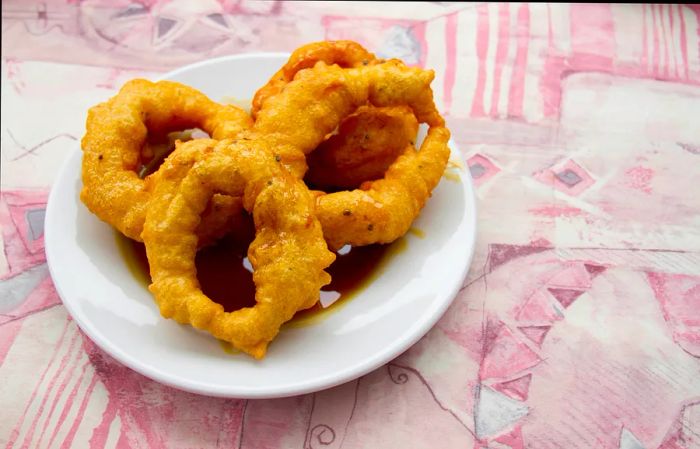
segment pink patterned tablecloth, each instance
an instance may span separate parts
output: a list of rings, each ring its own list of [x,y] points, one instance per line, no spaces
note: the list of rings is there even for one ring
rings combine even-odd
[[[0,446],[11,448],[492,448],[665,448],[700,449],[700,6],[628,5],[295,3],[236,0],[17,0],[2,2],[2,189],[0,207],[3,252],[0,256]],[[474,178],[480,205],[478,241],[474,264],[454,304],[426,337],[396,360],[359,379],[328,391],[280,400],[224,400],[192,395],[160,385],[120,365],[92,344],[69,317],[51,283],[44,256],[43,217],[47,195],[59,164],[80,144],[87,107],[111,96],[129,78],[156,74],[197,60],[247,51],[287,51],[311,40],[356,39],[377,53],[437,69],[434,90]]]

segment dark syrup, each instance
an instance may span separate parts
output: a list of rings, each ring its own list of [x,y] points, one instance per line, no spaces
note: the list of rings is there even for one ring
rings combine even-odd
[[[255,305],[255,287],[252,276],[252,267],[247,258],[247,248],[252,238],[252,233],[244,238],[230,235],[222,239],[214,245],[200,249],[197,254],[195,261],[198,279],[203,292],[214,301],[222,305],[225,311],[230,312]],[[332,298],[337,298],[331,306],[324,309],[319,302],[311,308],[297,313],[292,321],[292,325],[304,325],[312,322],[333,310],[337,310],[340,305],[361,291],[380,274],[381,268],[390,255],[403,248],[405,240],[401,239],[391,245],[375,245],[353,248],[346,247],[339,252],[335,262],[326,270],[332,277],[331,283],[322,289],[321,295],[328,295]],[[146,285],[150,284],[149,266],[144,245],[118,234],[117,240],[124,259],[135,277]]]

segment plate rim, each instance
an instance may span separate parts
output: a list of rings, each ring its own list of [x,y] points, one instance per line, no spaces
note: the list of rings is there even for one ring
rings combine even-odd
[[[55,288],[64,306],[78,326],[99,348],[124,365],[152,380],[180,390],[212,397],[255,399],[289,397],[324,390],[356,379],[388,363],[410,348],[430,331],[449,308],[461,289],[472,263],[476,247],[478,204],[473,180],[460,151],[455,142],[451,138],[450,147],[464,165],[460,171],[466,202],[465,214],[472,230],[466,237],[469,250],[459,277],[462,281],[454,286],[443,301],[437,302],[423,313],[424,318],[407,327],[402,338],[397,338],[394,343],[374,352],[360,362],[339,371],[308,378],[301,382],[282,383],[272,387],[241,387],[234,384],[223,387],[219,384],[200,382],[166,372],[150,364],[142,363],[105,337],[66,300],[61,282],[56,282],[54,263],[59,263],[59,256],[53,254],[52,246],[57,230],[49,224],[58,207],[57,186],[71,168],[71,164],[80,164],[82,152],[80,146],[69,154],[61,165],[54,180],[47,200],[44,237],[47,265]],[[290,53],[278,52],[254,52],[219,57],[196,62],[172,70],[155,78],[159,80],[169,79],[190,70],[231,60],[258,58],[288,57]],[[78,208],[82,203],[77,198]]]

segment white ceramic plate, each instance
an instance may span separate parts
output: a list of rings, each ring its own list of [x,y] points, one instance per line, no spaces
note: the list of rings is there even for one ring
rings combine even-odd
[[[135,279],[122,258],[112,228],[95,217],[79,202],[81,153],[78,147],[63,166],[50,194],[46,215],[45,238],[48,263],[56,287],[67,309],[84,332],[100,347],[122,363],[150,378],[183,390],[214,396],[252,398],[288,396],[320,390],[357,378],[398,356],[427,332],[446,310],[462,284],[472,257],[476,230],[476,209],[471,177],[463,167],[448,168],[453,174],[443,179],[414,225],[425,237],[407,233],[404,249],[393,255],[378,278],[334,313],[303,327],[285,327],[270,347],[266,357],[260,362],[244,355],[226,353],[215,339],[190,327],[161,318],[152,297],[143,284]],[[209,60],[176,70],[162,77],[195,87],[216,101],[229,97],[248,99],[287,60],[285,54],[248,54]]]

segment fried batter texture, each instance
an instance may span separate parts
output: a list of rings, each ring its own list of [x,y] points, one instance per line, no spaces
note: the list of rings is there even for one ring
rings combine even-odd
[[[269,343],[276,336],[282,324],[292,318],[297,311],[313,306],[318,301],[320,288],[330,282],[330,276],[323,270],[333,262],[335,255],[327,249],[320,224],[314,214],[314,199],[302,181],[292,176],[276,162],[270,146],[263,139],[231,141],[196,140],[182,144],[160,167],[160,178],[153,191],[146,218],[143,236],[151,271],[152,283],[150,287],[163,316],[205,331],[258,359],[265,355]],[[257,236],[248,249],[248,256],[254,268],[253,280],[256,286],[256,306],[228,312],[203,293],[198,283],[195,262],[198,238],[195,232],[208,202],[214,193],[243,198],[243,207],[253,215]]]
[[[363,183],[359,189],[338,192],[322,195],[317,198],[317,214],[323,228],[329,247],[339,248],[347,244],[361,246],[376,243],[389,243],[404,235],[418,215],[442,177],[450,152],[448,145],[450,134],[446,127],[433,127],[429,131],[418,152],[412,145],[408,145],[403,153],[389,168],[382,179]]]
[[[269,81],[256,92],[252,101],[251,114],[255,119],[259,111],[263,106],[266,100],[279,94],[286,85],[293,80],[296,74],[301,70],[313,67],[319,60],[329,65],[337,65],[344,68],[355,67],[372,64],[377,61],[376,56],[354,41],[341,40],[337,41],[324,41],[311,43],[298,48],[293,52],[285,65],[271,77]]]
[[[142,150],[149,134],[163,136],[174,130],[199,127],[215,139],[234,137],[252,126],[252,120],[243,110],[233,106],[215,103],[195,89],[170,81],[153,82],[137,79],[126,83],[115,97],[90,109],[88,113],[85,135],[82,140],[83,157],[82,168],[83,187],[80,198],[92,212],[130,238],[140,240],[152,183],[139,178],[138,169],[143,160]],[[203,241],[212,240],[226,232],[225,225],[236,208],[236,200],[218,195],[213,200],[203,226],[199,231]]]
[[[434,72],[406,66],[396,59],[382,63],[355,68],[344,69],[319,62],[314,68],[301,71],[279,94],[268,99],[258,114],[252,133],[264,135],[271,142],[277,158],[296,176],[303,177],[306,170],[306,155],[312,152],[343,120],[360,106],[368,103],[376,107],[409,106],[417,120],[430,126],[428,135],[417,153],[410,144],[387,171],[384,179],[365,183],[353,191],[330,193],[317,198],[317,214],[322,225],[329,248],[337,249],[347,244],[358,246],[376,243],[389,243],[402,236],[409,228],[442,176],[449,157],[448,139],[450,134],[434,104],[430,86]]]
[[[323,142],[307,157],[308,170],[304,179],[316,187],[327,189],[348,188],[357,188],[362,182],[382,178],[387,169],[409,144],[413,144],[418,130],[418,123],[409,107],[402,106],[379,108],[361,106],[358,110],[343,121],[338,128],[338,132]]]
[[[402,151],[404,147],[415,139],[417,131],[414,118],[410,116],[410,110],[397,108],[375,108],[371,106],[364,106],[341,122],[338,131],[309,156],[309,172],[306,179],[315,185],[333,188],[354,188],[364,181],[380,178],[383,173]],[[299,71],[310,68],[319,62],[344,68],[359,67],[381,63],[379,59],[356,42],[339,40],[316,42],[305,45],[294,51],[284,66],[261,88],[256,93],[252,102],[252,115],[256,117],[264,102],[280,93],[286,85],[291,82]]]

